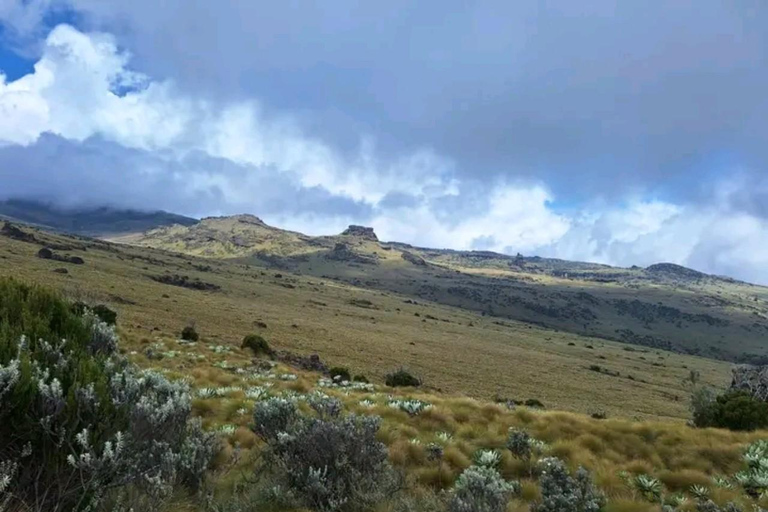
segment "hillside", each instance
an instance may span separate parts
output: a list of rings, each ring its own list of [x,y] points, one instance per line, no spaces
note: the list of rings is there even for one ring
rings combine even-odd
[[[34,225],[61,232],[91,236],[113,236],[119,234],[141,232],[162,226],[175,225],[187,226],[197,223],[196,219],[161,211],[149,212],[102,207],[92,208],[62,209],[41,202],[13,199],[0,202],[0,219],[4,219]]]
[[[126,351],[140,364],[155,364],[150,356],[158,351],[171,354],[162,362],[168,369],[186,375],[194,368],[187,359],[175,356],[177,337],[184,326],[193,323],[209,345],[237,348],[245,332],[259,332],[277,349],[305,356],[318,353],[328,365],[342,365],[381,383],[386,372],[405,365],[424,379],[429,390],[488,399],[538,399],[550,408],[587,413],[603,410],[612,416],[687,419],[690,387],[685,383],[691,370],[700,371],[703,381],[722,388],[729,382],[730,364],[719,361],[630,345],[498,317],[409,295],[352,284],[357,278],[333,279],[273,268],[273,264],[254,257],[248,260],[200,258],[179,253],[51,233],[27,227],[0,228],[0,274],[57,287],[76,299],[107,304],[119,313]],[[326,264],[325,268],[360,270],[372,264]],[[36,256],[43,247],[50,248],[55,259]],[[417,267],[398,256],[402,272]],[[382,260],[395,257],[395,251],[380,251]],[[82,265],[69,262],[74,256],[83,259]],[[324,257],[326,250],[303,265]],[[358,240],[363,245],[376,242]]]
[[[367,289],[397,293],[418,301],[428,301],[494,317],[498,321],[513,320],[576,334],[731,361],[757,362],[768,356],[768,288],[706,274],[673,264],[661,263],[644,268],[619,268],[596,264],[532,257],[504,255],[490,252],[429,249],[399,243],[379,241],[372,229],[353,226],[340,235],[313,237],[268,226],[255,216],[211,217],[190,226],[165,227],[113,239],[118,242],[173,251],[201,257],[259,265],[337,281]]]

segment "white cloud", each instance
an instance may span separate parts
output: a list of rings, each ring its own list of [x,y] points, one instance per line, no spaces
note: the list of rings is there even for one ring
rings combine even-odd
[[[618,206],[593,206],[576,213],[562,213],[551,208],[554,198],[545,184],[510,180],[487,184],[459,179],[453,160],[428,148],[383,158],[373,139],[362,133],[358,149],[349,155],[320,139],[306,135],[300,122],[288,115],[267,114],[255,98],[230,104],[181,93],[172,81],[155,81],[128,68],[130,57],[109,34],[84,33],[63,24],[49,33],[33,73],[10,82],[0,77],[0,146],[0,178],[5,186],[0,194],[36,194],[71,204],[107,201],[125,206],[175,209],[184,213],[209,214],[249,211],[284,227],[320,235],[335,232],[352,221],[373,224],[381,238],[427,246],[519,252],[624,265],[645,265],[663,260],[764,282],[768,281],[768,226],[759,217],[737,211],[731,206],[749,183],[734,181],[722,187],[716,201],[706,207],[631,199]],[[408,200],[390,205],[386,199],[400,195]]]

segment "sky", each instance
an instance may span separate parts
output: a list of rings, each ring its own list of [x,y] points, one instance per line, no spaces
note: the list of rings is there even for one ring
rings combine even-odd
[[[351,223],[373,226],[380,238],[431,247],[484,250],[574,259],[626,266],[670,262],[768,285],[768,4],[761,0],[692,0],[488,1],[424,0],[419,2],[188,0],[0,0],[0,198],[38,199],[66,208],[104,206],[169,211],[194,216],[252,213],[277,226],[316,235],[337,233]]]

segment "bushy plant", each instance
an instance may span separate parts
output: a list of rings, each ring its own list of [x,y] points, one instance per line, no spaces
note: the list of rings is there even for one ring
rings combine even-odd
[[[95,315],[103,322],[112,326],[116,325],[117,316],[117,312],[102,304],[91,306],[83,302],[76,302],[71,306],[75,314],[82,316],[88,311],[90,311]]]
[[[199,340],[199,335],[196,330],[194,326],[189,325],[189,326],[184,327],[181,333],[181,338],[182,340],[195,342]]]
[[[768,403],[762,401],[745,391],[734,390],[715,397],[714,393],[707,388],[702,388],[695,391],[692,397],[692,423],[698,427],[716,427],[739,431],[749,431],[768,427]]]
[[[375,439],[381,423],[377,416],[350,416],[299,417],[276,435],[269,437],[269,445],[265,458],[273,471],[295,497],[307,507],[320,510],[356,510],[366,508],[383,500],[397,485],[395,474],[388,462],[388,454],[386,446]]]
[[[175,484],[180,483],[195,488],[199,487],[209,463],[218,448],[218,439],[203,432],[197,424],[189,422],[191,406],[188,386],[182,382],[170,382],[160,374],[138,370],[115,354],[117,346],[113,329],[96,317],[78,316],[69,303],[53,292],[0,279],[0,452],[2,456],[3,488],[13,510],[78,510],[94,506],[108,493],[130,486],[157,502],[169,495]]]
[[[448,508],[449,512],[504,512],[511,496],[519,491],[519,484],[515,482],[506,482],[495,468],[487,466],[470,466],[458,478],[451,494]]]
[[[656,478],[644,474],[640,474],[635,477],[632,483],[637,492],[647,500],[653,502],[658,502],[661,500],[663,488],[662,483]]]
[[[254,422],[252,428],[255,434],[267,442],[273,442],[277,440],[279,434],[286,432],[299,420],[299,413],[295,403],[293,401],[277,397],[272,397],[267,400],[257,403],[254,409],[253,418]]]
[[[241,344],[241,348],[246,349],[244,348],[250,349],[256,357],[263,355],[272,357],[274,353],[266,339],[257,334],[250,334],[245,336]]]
[[[337,381],[352,381],[351,373],[348,368],[344,367],[334,367],[329,370],[329,374],[332,380]]]
[[[746,464],[746,468],[735,475],[736,482],[744,489],[746,493],[753,497],[760,497],[768,494],[768,441],[764,440],[758,440],[748,446],[742,458]]]
[[[405,369],[402,368],[394,372],[386,375],[385,382],[386,385],[392,387],[417,387],[421,385],[421,380],[414,376]]]
[[[531,512],[599,512],[605,505],[605,496],[594,487],[590,474],[583,468],[579,468],[574,478],[571,476],[564,463],[556,458],[549,458],[541,460],[541,500],[531,506]]]
[[[529,461],[532,454],[532,448],[531,437],[526,431],[514,428],[510,428],[506,446],[515,457],[524,461]]]
[[[702,501],[697,503],[696,512],[743,512],[743,509],[734,503],[730,502],[726,503],[723,507],[718,506],[717,504],[710,500]],[[754,510],[763,510],[757,508]]]

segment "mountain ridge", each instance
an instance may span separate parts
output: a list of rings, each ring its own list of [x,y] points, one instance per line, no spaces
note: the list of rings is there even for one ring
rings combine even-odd
[[[270,226],[255,216],[209,217],[189,227],[171,226],[113,239],[118,242],[187,254],[194,256],[266,266],[298,274],[315,276],[384,292],[392,292],[505,319],[520,321],[574,333],[731,361],[754,362],[768,358],[768,288],[707,274],[671,263],[659,263],[645,267],[614,267],[603,264],[489,252],[422,248],[404,243],[379,241],[373,229],[355,225],[336,235],[311,236]]]

